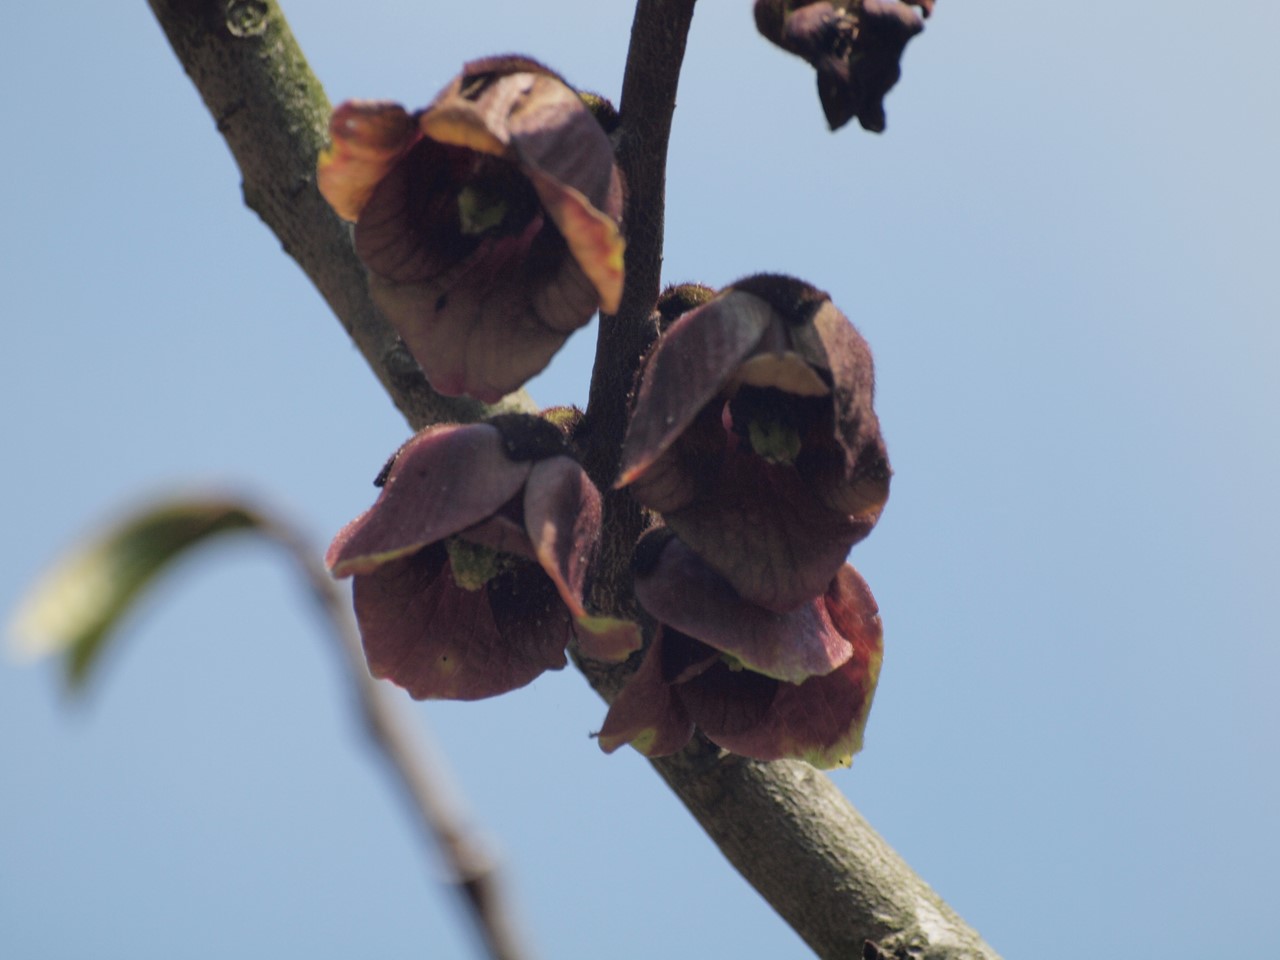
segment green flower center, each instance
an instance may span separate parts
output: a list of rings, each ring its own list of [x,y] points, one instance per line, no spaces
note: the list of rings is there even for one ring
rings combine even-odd
[[[481,589],[493,578],[513,566],[518,558],[457,537],[450,537],[445,542],[454,581],[465,590],[472,591]]]
[[[474,185],[466,185],[459,192],[457,198],[461,234],[468,236],[478,236],[501,226],[508,212],[508,205],[504,197],[486,191]]]
[[[801,448],[801,436],[794,426],[781,417],[772,417],[757,411],[757,415],[748,421],[747,428],[748,440],[755,453],[770,463],[781,464],[793,464]]]

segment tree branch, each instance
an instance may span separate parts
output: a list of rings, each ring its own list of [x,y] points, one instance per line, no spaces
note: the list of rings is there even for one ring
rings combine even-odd
[[[482,418],[489,408],[469,398],[444,397],[433,391],[404,345],[369,297],[365,272],[353,251],[349,227],[334,214],[316,187],[316,158],[328,141],[329,100],[307,64],[275,0],[148,0],[174,52],[199,92],[241,170],[244,201],[265,222],[328,303],[396,405],[415,429],[441,421],[469,422]],[[503,402],[503,406],[533,409],[533,403],[522,390]]]
[[[759,763],[725,756],[703,741],[653,764],[733,864],[822,958],[912,958],[916,960],[991,960],[997,955],[932,892],[866,823],[826,776],[799,762]],[[246,202],[262,217],[332,306],[396,404],[415,428],[443,419],[472,419],[479,405],[437,397],[368,298],[364,275],[352,252],[346,228],[331,214],[314,186],[314,163],[326,137],[328,105],[273,0],[149,0],[173,47],[213,114],[243,173]],[[653,332],[647,318],[660,284],[666,146],[680,65],[694,0],[639,0],[621,103],[620,162],[627,177],[627,282],[618,316],[603,318],[587,423],[588,469],[604,490],[610,486],[625,418],[625,398],[634,369]],[[643,518],[628,498],[607,499],[613,539],[604,556],[607,589],[594,595],[627,614],[629,552]],[[620,679],[616,671],[599,671],[585,664],[591,684],[609,700]]]

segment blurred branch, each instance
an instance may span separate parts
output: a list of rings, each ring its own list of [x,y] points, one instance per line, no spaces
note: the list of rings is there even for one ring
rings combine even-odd
[[[98,534],[84,538],[52,565],[26,595],[9,628],[18,651],[29,656],[56,656],[61,660],[70,691],[82,691],[133,605],[190,553],[230,534],[255,534],[283,548],[309,586],[342,657],[342,663],[372,742],[388,765],[428,840],[435,842],[452,868],[455,884],[464,895],[493,960],[526,960],[527,955],[514,931],[511,915],[501,896],[495,868],[466,826],[440,757],[424,752],[388,691],[369,675],[348,592],[329,576],[313,546],[278,517],[238,497],[224,494],[187,495],[150,499],[141,509],[122,515]]]
[[[467,829],[462,805],[453,788],[441,754],[408,719],[386,686],[369,675],[349,592],[330,576],[312,545],[278,523],[266,523],[263,530],[289,551],[299,566],[343,656],[345,670],[371,740],[393,774],[428,843],[441,851],[452,869],[453,881],[468,903],[493,960],[526,960],[531,954],[527,947],[528,938],[518,935],[511,906],[505,899],[495,864],[473,832]]]
[[[720,756],[703,743],[653,765],[739,871],[823,958],[910,958],[922,960],[994,959],[997,955],[928,888],[858,814],[826,776],[796,762],[759,763]],[[367,297],[363,271],[353,255],[346,228],[331,214],[314,186],[314,163],[326,135],[328,104],[273,0],[149,0],[174,49],[230,145],[243,175],[246,201],[263,218],[331,304],[395,403],[415,428],[443,419],[466,419],[451,408],[466,403],[436,397]],[[602,318],[600,340],[605,360],[593,379],[587,437],[590,473],[607,490],[625,413],[622,407],[634,368],[650,334],[647,317],[660,283],[666,147],[678,77],[694,0],[639,0],[621,101],[620,161],[629,181],[627,283],[618,317]],[[608,505],[612,544],[606,544],[603,575],[612,609],[627,605],[630,544],[641,520],[638,509],[612,497]],[[619,674],[583,666],[594,687],[608,700],[616,690]]]

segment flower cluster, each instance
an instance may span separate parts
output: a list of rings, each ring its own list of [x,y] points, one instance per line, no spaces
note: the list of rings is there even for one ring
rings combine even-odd
[[[796,756],[822,767],[846,765],[859,748],[881,665],[882,635],[876,602],[846,556],[875,526],[888,495],[891,472],[873,405],[874,371],[868,345],[825,293],[792,277],[759,273],[721,290],[688,284],[665,291],[654,309],[656,336],[635,381],[615,485],[648,512],[649,530],[635,547],[635,600],[657,627],[598,735],[606,752],[628,743],[652,757],[680,750],[698,731],[727,751],[762,760]],[[531,59],[512,56],[474,61],[421,111],[382,101],[351,101],[338,107],[331,120],[332,145],[318,161],[319,189],[339,215],[353,223],[354,249],[367,269],[371,294],[437,390],[493,402],[525,383],[595,311],[616,311],[623,288],[622,179],[613,158],[611,108]],[[588,579],[600,548],[603,498],[576,459],[577,412],[551,409],[540,416],[505,414],[480,423],[433,425],[408,441],[381,473],[375,505],[340,531],[325,558],[336,577],[353,576],[355,607],[371,672],[422,698],[474,699],[505,693],[565,664],[570,643],[581,656],[619,663],[643,647],[639,625],[587,610]],[[881,99],[897,77],[897,56],[920,24],[914,11],[889,0],[806,3],[759,0],[755,15],[763,33],[817,66],[823,103],[833,128],[855,116],[872,130],[883,127]]]
[[[612,705],[599,740],[606,751],[628,741],[650,756],[680,750],[697,728],[726,750],[755,758],[802,757],[819,766],[846,765],[858,748],[877,679],[882,648],[879,616],[871,593],[844,557],[875,526],[888,494],[890,470],[873,405],[873,369],[866,343],[824,293],[791,277],[757,274],[716,293],[699,287],[668,290],[658,310],[671,319],[645,361],[623,447],[619,485],[660,516],[664,525],[640,543],[635,566],[637,600],[661,625],[639,671]]]
[[[433,426],[419,433],[398,452],[381,477],[383,491],[372,508],[345,526],[331,545],[325,561],[336,576],[354,576],[355,607],[371,672],[405,687],[415,698],[478,699],[524,686],[546,670],[564,667],[566,646],[575,633],[585,654],[600,660],[621,660],[640,645],[634,624],[589,615],[583,605],[583,582],[598,540],[601,515],[600,494],[568,451],[563,432],[548,420],[526,415],[502,415],[485,424]]]

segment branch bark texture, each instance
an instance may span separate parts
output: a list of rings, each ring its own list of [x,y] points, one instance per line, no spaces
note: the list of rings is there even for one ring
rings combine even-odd
[[[326,300],[394,402],[415,429],[440,421],[471,422],[484,416],[488,408],[472,399],[444,397],[432,390],[418,366],[369,296],[364,269],[353,251],[349,227],[334,214],[316,187],[316,157],[327,144],[330,102],[308,66],[275,0],[149,0],[150,6],[180,62],[199,93],[240,168],[245,203],[258,214]],[[523,391],[509,399],[511,407],[533,407]]]
[[[470,421],[485,412],[479,404],[436,396],[369,298],[364,273],[352,251],[347,229],[329,210],[314,185],[315,160],[325,143],[329,105],[273,0],[148,0],[179,59],[198,89],[243,172],[245,202],[260,215],[330,304],[393,400],[415,429],[440,420]],[[997,956],[880,838],[825,775],[799,762],[761,763],[723,756],[704,741],[653,765],[738,870],[823,958],[889,957],[918,960],[991,960]],[[602,490],[610,488],[625,422],[625,398],[641,356],[653,336],[650,313],[660,285],[666,151],[679,73],[695,0],[638,0],[620,107],[619,161],[627,180],[627,283],[617,317],[603,317],[586,426],[587,468]],[[607,529],[612,531],[595,600],[609,609],[630,615],[628,578],[630,546],[644,519],[628,498],[610,497],[606,502]],[[617,671],[585,670],[588,680],[608,700],[621,680]]]

